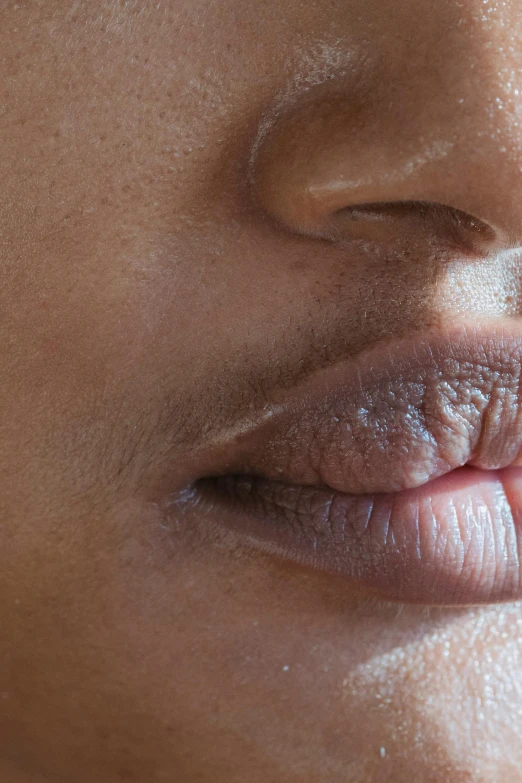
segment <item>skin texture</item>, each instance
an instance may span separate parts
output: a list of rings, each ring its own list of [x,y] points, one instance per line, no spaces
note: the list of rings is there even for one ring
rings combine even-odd
[[[160,501],[185,483],[195,454],[271,393],[340,358],[356,355],[385,338],[405,336],[453,320],[516,317],[520,312],[520,247],[522,232],[522,6],[519,1],[317,0],[313,2],[236,0],[113,1],[9,0],[0,5],[0,315],[0,592],[0,780],[4,783],[79,783],[129,781],[184,783],[375,783],[522,780],[522,611],[519,604],[450,610],[385,604],[342,579],[286,563],[203,521],[195,529],[162,515]],[[468,215],[458,230],[448,216],[399,207],[381,219],[366,213],[354,221],[338,210],[366,202],[434,201]]]

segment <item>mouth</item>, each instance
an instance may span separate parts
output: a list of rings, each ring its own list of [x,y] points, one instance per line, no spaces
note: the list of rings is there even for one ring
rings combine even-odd
[[[205,465],[184,502],[201,516],[235,531],[260,548],[282,558],[345,577],[348,583],[363,585],[390,600],[437,605],[487,603],[522,598],[522,570],[519,556],[522,548],[522,326],[516,320],[481,327],[461,326],[379,346],[354,359],[325,368],[290,392],[275,394],[257,422],[243,423],[205,452]]]

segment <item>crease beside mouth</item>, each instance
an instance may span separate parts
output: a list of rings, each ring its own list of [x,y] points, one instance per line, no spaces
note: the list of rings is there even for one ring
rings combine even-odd
[[[221,441],[211,444],[199,463],[190,492],[168,508],[190,515],[194,524],[212,524],[241,536],[243,541],[283,560],[344,577],[395,600],[428,604],[471,604],[522,598],[522,580],[519,553],[522,549],[522,322],[448,331],[373,351],[359,360],[327,368],[268,404],[261,421],[251,425],[238,422]]]
[[[494,470],[518,464],[522,450],[522,412],[520,359],[500,357],[498,345],[487,362],[478,346],[473,360],[454,358],[452,345],[433,367],[432,359],[399,364],[394,375],[389,369],[379,374],[373,370],[332,387],[323,382],[313,396],[307,393],[287,408],[282,407],[253,434],[235,440],[226,472],[252,474],[295,484],[324,485],[345,493],[396,492],[417,487],[466,465],[487,470]]]

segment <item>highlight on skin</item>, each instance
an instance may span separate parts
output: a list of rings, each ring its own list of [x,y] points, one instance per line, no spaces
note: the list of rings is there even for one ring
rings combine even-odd
[[[0,7],[0,314],[0,783],[114,783],[124,780],[190,783],[431,783],[520,780],[522,734],[519,480],[520,416],[522,17],[515,1],[350,0],[266,1],[10,0]]]

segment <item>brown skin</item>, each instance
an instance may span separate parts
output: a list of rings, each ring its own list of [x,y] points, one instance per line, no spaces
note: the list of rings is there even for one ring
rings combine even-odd
[[[519,1],[319,0],[312,2],[169,0],[159,3],[107,0],[8,0],[0,8],[1,343],[0,526],[0,780],[4,783],[112,783],[119,781],[186,783],[438,783],[444,781],[522,781],[522,610],[518,605],[455,610],[402,607],[379,601],[344,581],[271,558],[210,524],[165,524],[160,501],[187,481],[194,454],[268,393],[341,355],[357,354],[386,335],[410,334],[460,314],[500,317],[519,314],[520,268],[499,251],[520,244],[522,229],[522,82],[522,6]],[[461,236],[445,219],[411,212],[349,223],[333,210],[365,201],[432,200],[473,215],[485,225]]]

